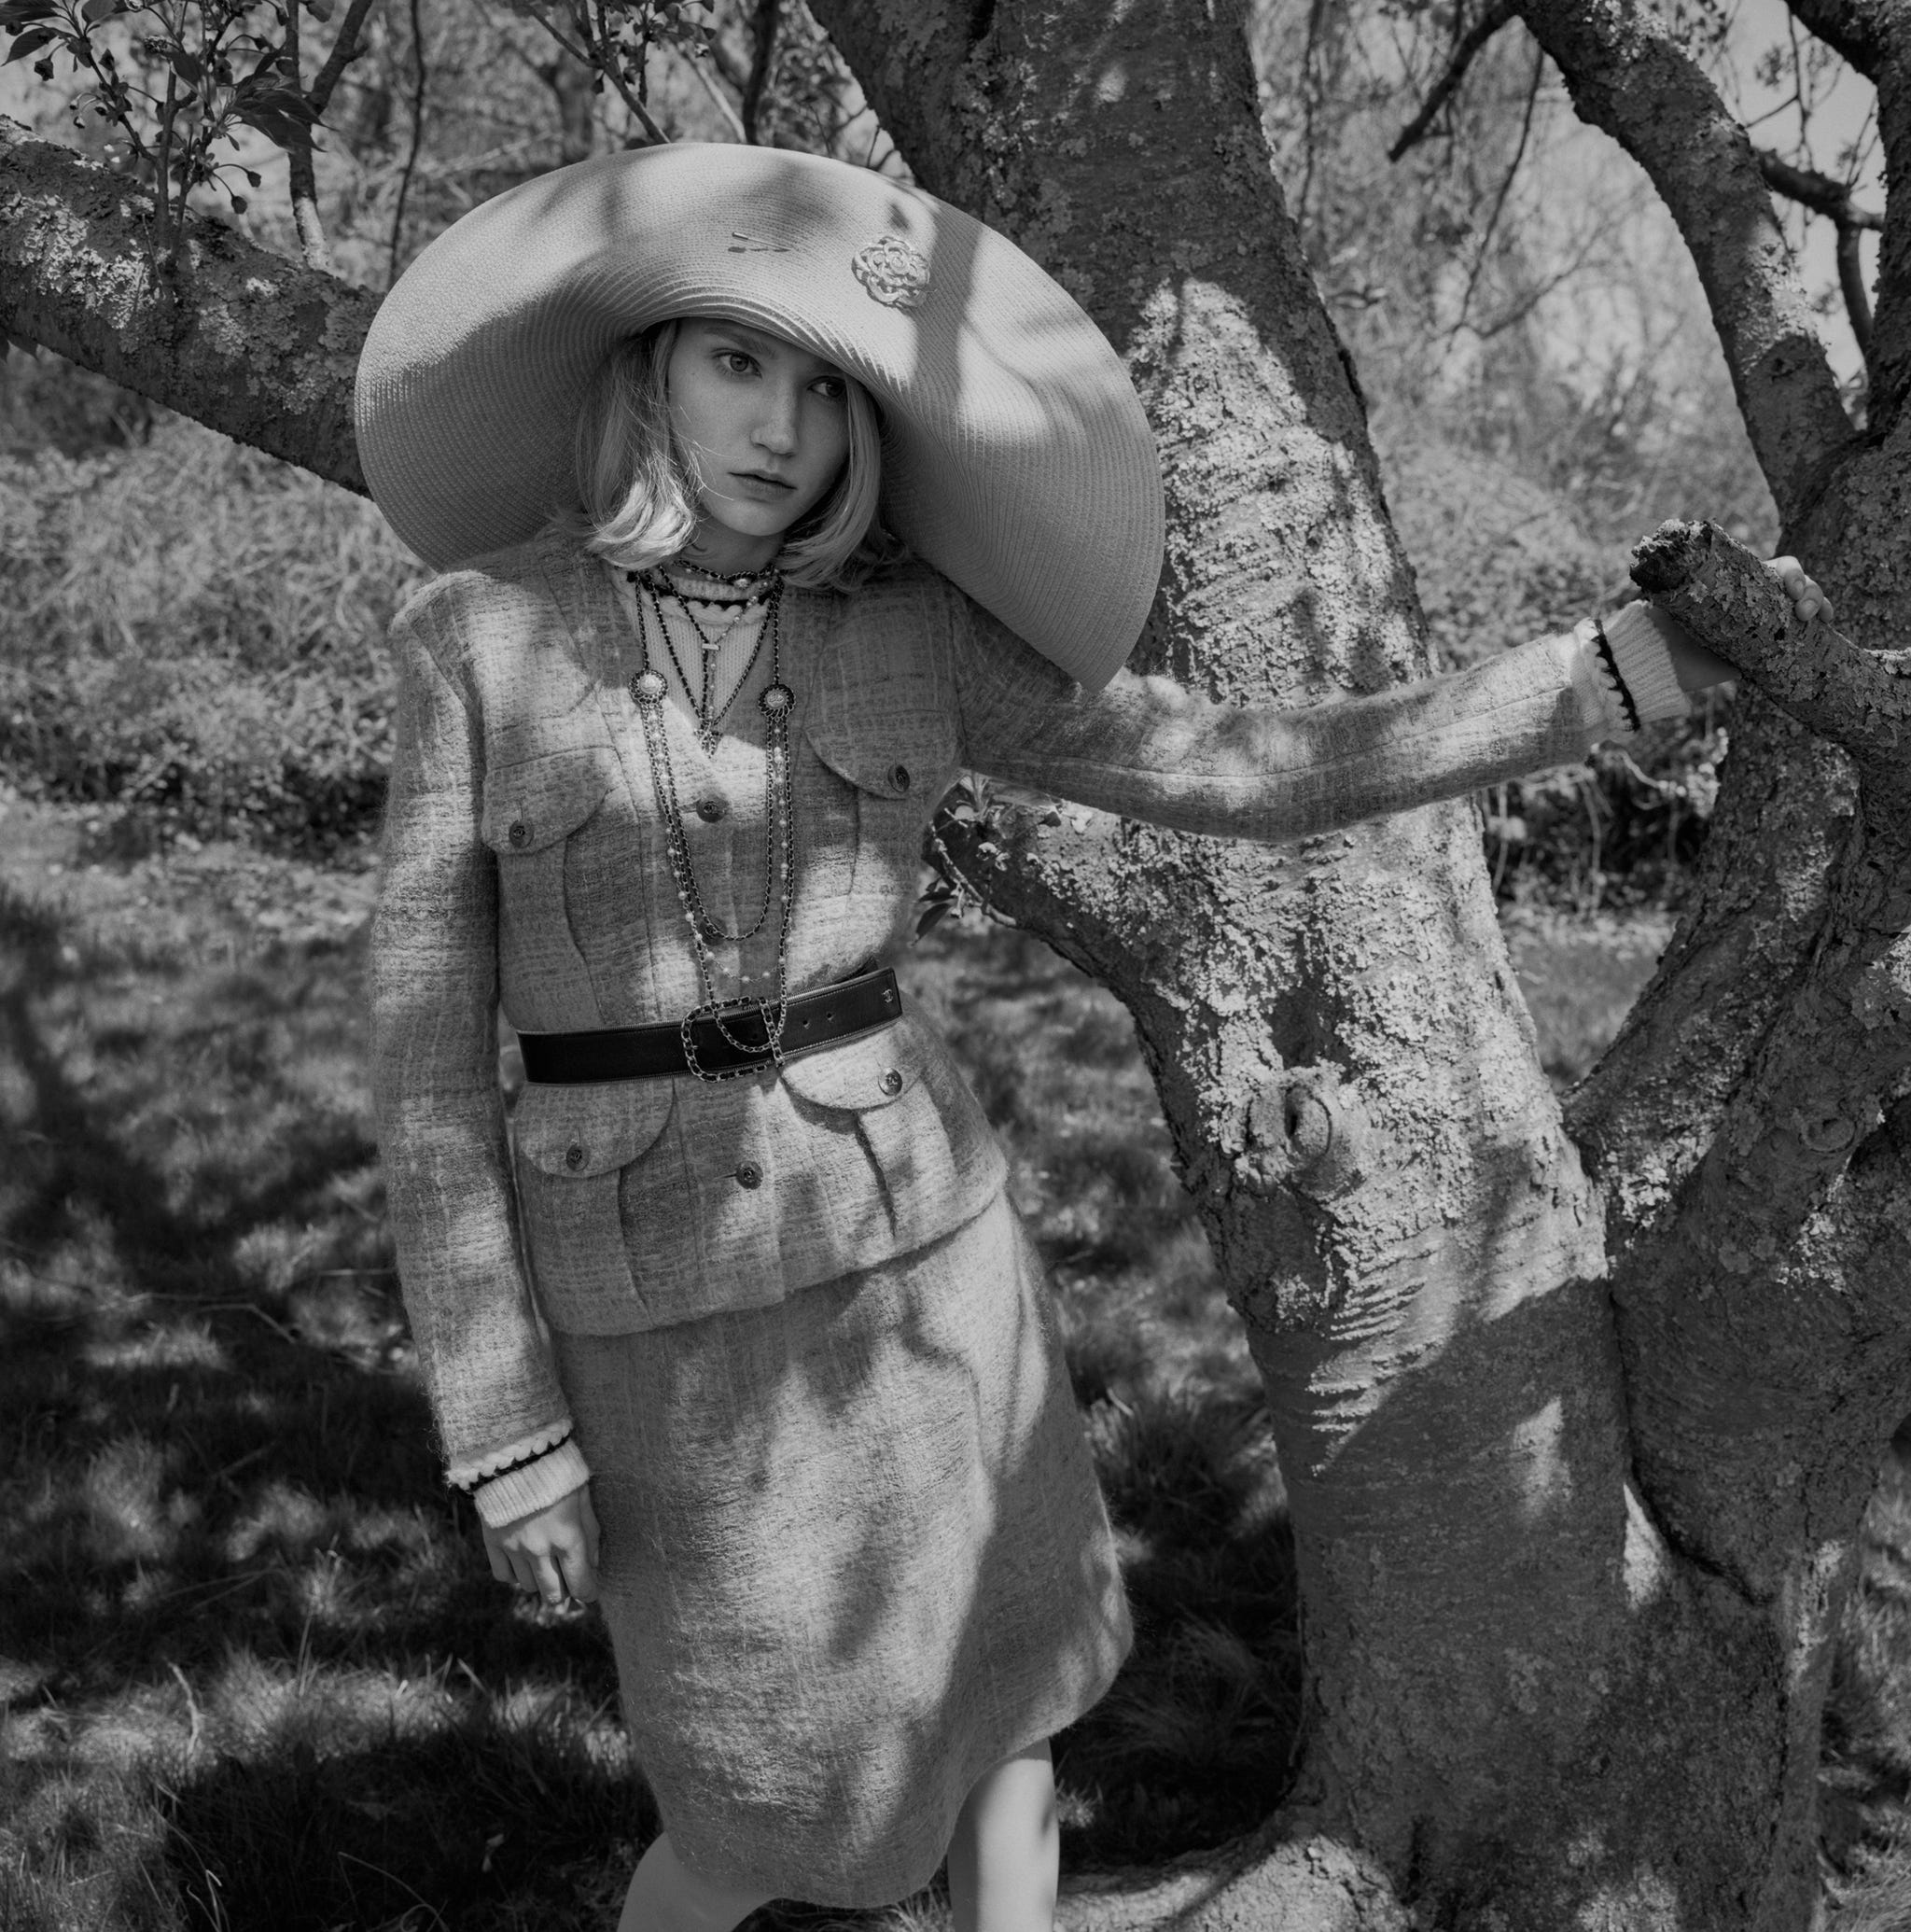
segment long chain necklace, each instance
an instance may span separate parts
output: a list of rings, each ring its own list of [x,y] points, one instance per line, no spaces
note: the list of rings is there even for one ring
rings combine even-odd
[[[726,1025],[724,1014],[754,1009],[760,1016],[769,1051],[779,1071],[784,1063],[781,1046],[788,1008],[787,963],[794,898],[793,805],[788,737],[794,694],[781,678],[780,609],[784,585],[779,574],[771,584],[762,627],[771,644],[771,680],[757,701],[766,721],[765,767],[765,835],[763,900],[754,922],[743,931],[730,932],[711,916],[694,873],[665,735],[666,679],[651,665],[648,630],[634,595],[629,606],[635,620],[643,665],[627,684],[642,725],[673,877],[690,936],[705,1002],[684,1016],[680,1028],[687,1065],[700,1080],[741,1078],[757,1070],[746,1067],[728,1073],[706,1073],[699,1064],[693,1038],[693,1022],[708,1016],[724,1041],[741,1054],[761,1051],[756,1043],[738,1039]],[[742,944],[765,925],[781,859],[774,1001],[746,997],[726,1003],[718,997],[712,944]],[[749,665],[716,720],[719,726],[761,652],[761,634]],[[665,647],[677,660],[653,592],[651,599]]]

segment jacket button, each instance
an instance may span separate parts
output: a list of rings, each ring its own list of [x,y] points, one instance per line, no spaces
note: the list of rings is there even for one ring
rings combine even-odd
[[[893,1097],[900,1093],[903,1084],[903,1078],[899,1070],[891,1069],[884,1072],[880,1081],[881,1089],[886,1096]]]
[[[890,775],[891,781],[900,792],[909,792],[913,782],[911,773],[906,765],[900,763],[893,766]]]
[[[565,1160],[566,1168],[573,1170],[579,1169],[584,1164],[585,1151],[580,1144],[573,1143],[565,1150]]]
[[[510,823],[508,835],[509,844],[515,847],[520,847],[526,844],[529,836],[528,826],[521,819]]]
[[[759,1164],[746,1160],[737,1167],[734,1177],[738,1183],[746,1189],[754,1189],[760,1185],[762,1175]]]
[[[716,796],[705,796],[696,800],[694,807],[699,818],[708,823],[715,823],[727,816],[729,808],[726,800]]]

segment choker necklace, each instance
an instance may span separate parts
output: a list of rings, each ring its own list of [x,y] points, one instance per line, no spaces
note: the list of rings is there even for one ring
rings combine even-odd
[[[781,580],[781,573],[771,567],[757,571],[727,575],[707,569],[690,562],[677,563],[674,573],[666,567],[656,567],[650,574],[663,578],[675,591],[677,576],[692,580],[706,584],[746,593],[746,601],[760,601]]]
[[[630,598],[643,662],[627,684],[644,732],[658,806],[665,825],[667,856],[690,934],[706,1002],[685,1015],[680,1028],[687,1064],[698,1079],[712,1080],[744,1077],[755,1067],[719,1074],[705,1073],[698,1063],[692,1030],[695,1020],[709,1017],[725,1042],[741,1053],[760,1052],[759,1043],[735,1038],[725,1024],[725,1015],[752,1010],[760,1015],[773,1061],[782,1069],[781,1041],[788,1015],[787,962],[794,897],[793,803],[788,738],[794,694],[782,680],[780,660],[780,610],[784,583],[779,574],[770,582],[763,625],[771,645],[771,680],[757,701],[766,721],[764,894],[754,922],[740,931],[728,931],[711,916],[695,875],[668,750],[663,709],[667,698],[667,681],[650,664],[648,628],[635,595]],[[749,997],[724,1003],[718,996],[712,945],[738,945],[755,936],[766,924],[780,860],[774,1001]],[[629,572],[631,583],[649,591],[659,631],[681,679],[683,672],[663,623],[654,587]],[[719,727],[762,649],[760,634],[751,662],[713,724]],[[699,732],[701,739],[708,707],[700,703]]]

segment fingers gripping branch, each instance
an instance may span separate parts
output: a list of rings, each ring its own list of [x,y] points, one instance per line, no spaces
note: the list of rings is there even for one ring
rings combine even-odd
[[[1911,806],[1911,651],[1877,652],[1862,650],[1820,618],[1802,623],[1785,592],[1755,555],[1712,524],[1668,522],[1636,549],[1632,573],[1639,587],[1701,643],[1733,665],[1793,718],[1850,754],[1877,803]]]

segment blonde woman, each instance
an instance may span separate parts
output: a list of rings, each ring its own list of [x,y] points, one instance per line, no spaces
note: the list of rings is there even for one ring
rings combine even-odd
[[[673,147],[580,164],[481,206],[432,245],[385,301],[360,369],[359,441],[372,490],[401,537],[443,570],[394,626],[403,688],[371,973],[377,1100],[401,1275],[451,1482],[473,1494],[499,1580],[604,1606],[631,1734],[663,1821],[629,1889],[623,1932],[723,1932],[770,1897],[872,1907],[925,1885],[944,1859],[957,1926],[1046,1932],[1056,1894],[1056,1835],[1047,1741],[1107,1690],[1131,1641],[1117,1564],[1036,1262],[1004,1194],[1005,1157],[939,1039],[905,1003],[886,963],[908,934],[925,825],[956,771],[969,766],[1133,817],[1208,834],[1286,840],[1562,762],[1668,715],[1725,669],[1642,607],[1424,685],[1297,711],[1222,707],[1121,671],[1153,599],[1161,562],[1161,483],[1145,417],[1114,354],[1069,298],[1013,246],[955,210],[861,170],[762,148]],[[495,1071],[498,1006],[520,1032],[527,1076],[508,1137]],[[1789,561],[1780,574],[1807,609],[1820,595]]]

